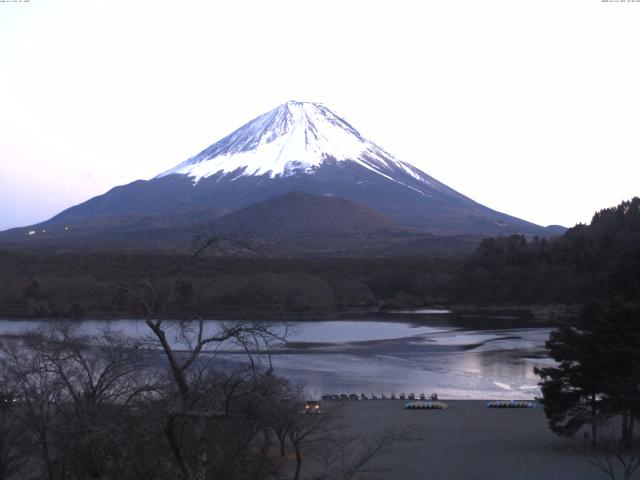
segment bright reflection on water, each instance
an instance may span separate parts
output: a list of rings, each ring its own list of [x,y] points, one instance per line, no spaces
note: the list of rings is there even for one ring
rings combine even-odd
[[[399,394],[437,392],[440,398],[509,399],[531,398],[540,394],[532,368],[550,364],[543,351],[550,328],[537,326],[517,317],[462,316],[447,312],[417,312],[421,315],[399,315],[380,320],[350,320],[288,323],[287,343],[276,345],[271,360],[276,372],[287,377],[304,388],[308,395],[319,396],[332,393]],[[141,320],[120,320],[109,322],[112,328],[136,337],[147,336],[148,329]],[[0,334],[16,334],[42,326],[44,321],[33,322],[0,320]],[[218,364],[230,368],[247,360],[230,345],[226,353],[220,354]],[[90,334],[99,334],[106,322],[97,320],[84,320],[81,331]],[[221,324],[216,321],[206,321],[206,331],[214,332]],[[173,335],[174,346],[179,344],[177,336]]]
[[[485,320],[477,319],[475,327],[467,322],[457,326],[455,321],[444,322],[423,317],[420,322],[319,322],[311,327],[307,324],[298,325],[301,333],[292,339],[288,355],[274,355],[273,362],[278,372],[304,385],[307,392],[312,395],[331,393],[400,394],[437,392],[441,398],[507,399],[531,398],[540,394],[533,368],[550,364],[545,357],[544,345],[549,333],[549,328],[532,327],[524,328],[491,328]],[[518,325],[518,321],[509,322]]]

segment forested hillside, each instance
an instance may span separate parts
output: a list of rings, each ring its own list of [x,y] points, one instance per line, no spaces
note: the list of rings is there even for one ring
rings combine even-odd
[[[465,264],[462,274],[457,281],[455,298],[483,303],[487,302],[566,303],[581,302],[595,298],[617,296],[630,300],[640,295],[640,198],[636,197],[615,207],[602,210],[594,215],[590,225],[579,224],[569,230],[562,236],[548,240],[536,238],[529,242],[522,235],[485,239]]]
[[[198,258],[178,284],[176,300],[168,314],[181,317],[226,315],[259,316],[331,313],[346,309],[369,309],[434,305],[511,306],[543,304],[578,304],[601,297],[629,300],[640,297],[640,197],[596,213],[590,225],[576,225],[562,236],[549,239],[528,239],[521,235],[485,239],[474,252],[465,254],[456,251],[410,255],[399,252],[392,256],[271,258],[254,254],[239,256],[206,255]],[[0,316],[72,316],[77,317],[142,315],[139,307],[117,293],[119,285],[136,286],[148,281],[161,293],[166,292],[189,259],[187,255],[146,252],[20,252],[0,250]]]

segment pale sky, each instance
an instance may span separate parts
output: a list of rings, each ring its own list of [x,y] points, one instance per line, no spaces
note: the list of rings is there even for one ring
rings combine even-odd
[[[141,178],[148,179],[176,165],[258,115],[290,99],[321,102],[348,121],[364,135],[403,161],[408,161],[449,186],[487,206],[542,225],[588,222],[595,211],[640,194],[640,2],[604,2],[600,0],[311,1],[63,0],[0,1],[0,229],[36,223],[115,186]]]

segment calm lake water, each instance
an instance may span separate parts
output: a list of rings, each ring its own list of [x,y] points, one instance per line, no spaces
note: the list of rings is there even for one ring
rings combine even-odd
[[[275,345],[271,359],[276,373],[287,377],[302,387],[309,396],[319,397],[324,394],[359,393],[382,395],[437,392],[440,398],[459,399],[525,399],[541,395],[532,368],[551,364],[543,347],[551,329],[517,316],[460,315],[444,311],[423,310],[414,312],[400,312],[372,320],[338,320],[307,322],[288,322],[287,342]],[[17,334],[42,326],[45,321],[21,321],[0,319],[0,335]],[[138,337],[147,335],[147,328],[141,320],[119,320],[110,322],[111,328]],[[216,354],[218,364],[230,369],[247,361],[243,354],[227,350]],[[84,332],[98,335],[107,322],[98,320],[84,320],[81,327]],[[219,329],[219,321],[206,321],[207,330]]]

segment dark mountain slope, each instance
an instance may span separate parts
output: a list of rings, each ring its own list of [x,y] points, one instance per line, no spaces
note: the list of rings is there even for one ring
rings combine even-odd
[[[119,246],[133,242],[139,244],[147,238],[150,246],[156,246],[160,237],[164,245],[180,245],[186,235],[178,233],[188,231],[193,224],[207,224],[220,217],[253,204],[293,192],[300,192],[323,197],[342,197],[379,213],[398,225],[412,228],[426,235],[483,236],[518,234],[546,236],[562,233],[563,227],[545,228],[483,206],[450,188],[408,163],[397,159],[377,145],[361,136],[355,128],[322,105],[313,103],[289,102],[258,117],[188,160],[148,181],[140,180],[118,187],[62,212],[44,223],[0,233],[0,242],[45,241],[67,245],[97,242],[104,246]],[[349,226],[348,222],[335,222],[331,231],[336,235],[335,225]]]
[[[293,192],[254,204],[218,219],[211,224],[214,230],[239,236],[246,235],[250,237],[269,239],[286,239],[290,237],[309,236],[329,238],[334,236],[365,235],[373,235],[385,233],[409,233],[408,229],[402,228],[382,215],[344,198],[322,197],[300,192]]]

